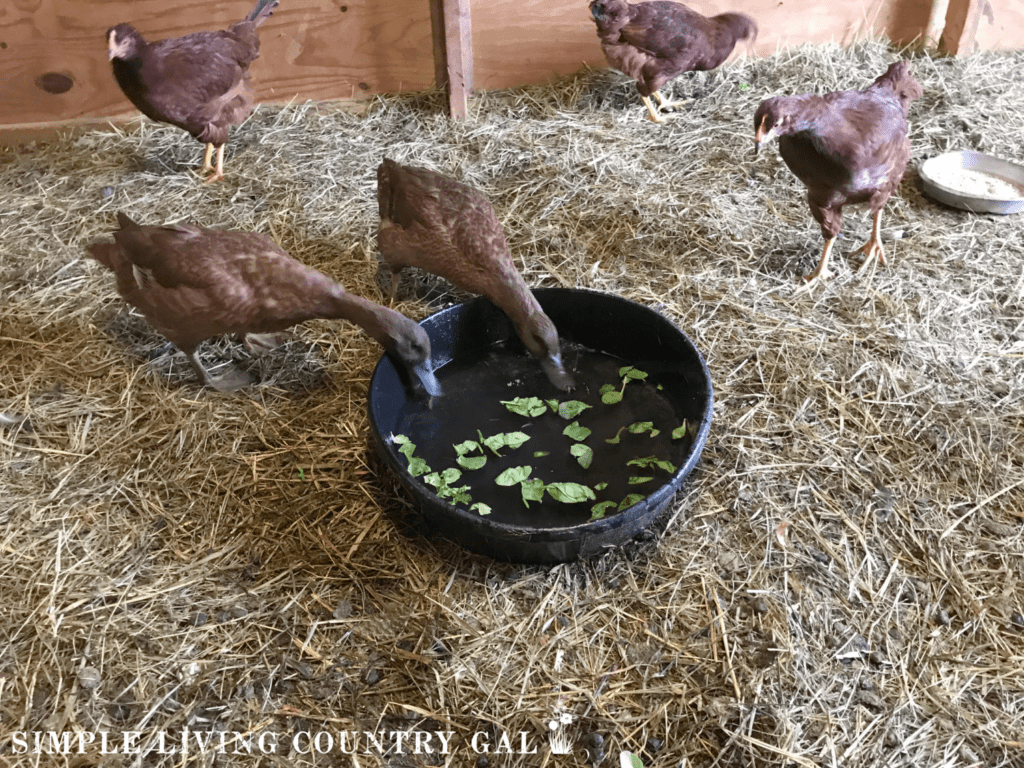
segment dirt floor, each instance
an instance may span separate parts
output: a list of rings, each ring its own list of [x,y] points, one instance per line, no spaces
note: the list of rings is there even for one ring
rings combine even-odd
[[[620,750],[636,752],[647,766],[953,767],[1024,765],[1024,542],[1024,218],[961,213],[923,197],[915,167],[925,158],[950,149],[976,149],[1024,163],[1024,53],[941,60],[915,54],[912,65],[925,94],[911,109],[913,160],[882,221],[889,265],[860,277],[850,253],[871,230],[864,207],[848,208],[833,281],[808,293],[795,292],[823,245],[798,183],[771,144],[754,158],[752,113],[767,95],[864,87],[902,54],[875,42],[855,46],[802,48],[675,81],[671,95],[697,99],[663,127],[647,121],[632,83],[615,72],[586,72],[546,87],[479,94],[465,123],[448,122],[437,94],[376,99],[358,116],[311,103],[262,109],[231,135],[226,181],[206,187],[192,174],[203,148],[176,129],[145,123],[125,132],[100,132],[0,153],[0,763],[21,766],[513,766],[618,765]],[[261,376],[263,385],[231,396],[200,388],[182,355],[158,355],[162,339],[116,295],[113,279],[83,249],[110,235],[118,209],[147,224],[178,221],[263,232],[358,293],[380,301],[374,171],[382,155],[447,172],[478,187],[492,200],[530,284],[608,290],[654,307],[683,328],[707,358],[716,392],[712,433],[693,479],[648,534],[593,561],[549,567],[498,564],[434,537],[369,452],[364,398],[379,347],[349,323],[307,322],[283,349],[258,358],[224,338],[202,348],[207,363],[229,358]],[[432,309],[408,290],[398,308],[419,319]],[[574,747],[571,755],[551,754],[558,740]]]

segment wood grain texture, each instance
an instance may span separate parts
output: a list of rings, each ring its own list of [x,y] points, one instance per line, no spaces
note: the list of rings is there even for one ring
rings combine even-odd
[[[105,33],[112,24],[129,20],[149,39],[223,28],[243,17],[252,5],[248,0],[0,0],[0,125],[30,124],[111,116],[134,111],[115,84],[106,56]],[[436,82],[429,0],[284,0],[261,30],[262,54],[251,70],[258,101],[325,100],[427,88]],[[588,66],[607,67],[585,0],[478,0],[472,4],[474,86],[487,89],[535,83]],[[688,5],[706,15],[734,9],[752,15],[759,25],[758,53],[807,42],[850,42],[868,33],[887,35],[898,41],[910,41],[928,26],[932,0],[862,0],[826,3],[819,0],[692,0]],[[976,39],[981,48],[1018,49],[1024,47],[1024,4],[1019,0],[981,0],[981,18]],[[39,81],[47,73],[65,74],[74,84],[64,93],[50,93],[39,86],[65,83],[60,77]]]
[[[195,31],[223,29],[246,16],[252,0],[165,0],[17,0],[0,4],[0,101],[4,106],[0,124],[21,124],[106,116],[134,111],[115,83],[106,54],[105,30],[123,20],[134,24],[147,39],[177,36]],[[419,0],[284,0],[261,30],[261,55],[251,69],[257,100],[330,99],[427,88],[433,84],[433,58],[428,4]],[[35,84],[38,78],[48,72],[64,73],[73,80],[73,87],[64,94],[50,94]]]
[[[983,0],[950,0],[948,6],[945,26],[940,43],[940,50],[951,55],[960,56],[970,53],[973,49],[981,15]]]
[[[448,91],[450,115],[455,119],[464,119],[467,114],[468,96],[472,93],[474,82],[473,50],[469,0],[443,0],[443,10],[445,37],[445,56],[446,66],[445,81]]]
[[[477,87],[487,89],[537,82],[587,66],[601,69],[606,66],[586,0],[521,0],[512,7],[504,0],[492,3],[476,2],[473,8],[475,70]],[[884,35],[903,42],[913,40],[927,28],[932,4],[931,0],[864,0],[826,3],[815,0],[690,0],[685,4],[706,16],[731,11],[747,13],[757,21],[760,32],[755,50],[760,54],[774,52],[778,47],[835,41],[846,44],[869,35]]]

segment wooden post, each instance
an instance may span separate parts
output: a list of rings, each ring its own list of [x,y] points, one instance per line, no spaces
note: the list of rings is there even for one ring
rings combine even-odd
[[[955,56],[961,56],[969,54],[973,51],[975,38],[980,19],[983,0],[949,0],[944,29],[939,47],[942,52]]]
[[[448,93],[450,113],[453,119],[465,119],[467,112],[467,99],[473,90],[473,65],[469,0],[430,0],[435,67],[435,78],[439,87],[445,87]]]

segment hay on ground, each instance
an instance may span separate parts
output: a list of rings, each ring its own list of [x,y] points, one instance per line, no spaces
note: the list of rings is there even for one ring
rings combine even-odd
[[[612,766],[623,748],[642,753],[648,766],[1019,766],[1024,718],[1021,515],[1024,508],[1024,218],[969,215],[927,201],[912,169],[886,208],[883,235],[891,265],[859,278],[845,257],[870,231],[865,209],[848,208],[832,282],[808,296],[793,290],[820,253],[821,239],[797,182],[772,147],[752,158],[752,114],[766,95],[866,86],[898,53],[870,41],[851,48],[804,47],[675,81],[667,95],[697,99],[664,127],[646,122],[632,83],[614,72],[586,72],[548,86],[479,94],[468,122],[451,124],[436,93],[379,98],[360,117],[316,103],[261,109],[231,135],[226,181],[206,187],[190,174],[203,149],[174,128],[143,123],[136,130],[92,133],[0,154],[0,489],[0,759],[17,762],[15,731],[139,731],[142,746],[187,729],[227,733],[227,753],[242,751],[240,734],[274,733],[279,742],[259,765],[479,765],[469,739],[526,733],[537,754],[490,755],[491,766],[583,765],[596,732]],[[259,231],[361,295],[379,299],[374,168],[384,155],[449,173],[480,188],[494,203],[529,283],[607,290],[655,307],[682,327],[707,357],[717,394],[712,435],[693,480],[649,536],[590,562],[543,568],[495,564],[431,536],[369,454],[364,392],[380,348],[347,323],[307,322],[285,348],[256,360],[229,339],[206,345],[202,354],[252,367],[266,384],[232,397],[199,388],[180,354],[149,358],[163,341],[117,297],[111,276],[85,256],[84,245],[109,235],[118,209],[146,223],[178,221]],[[913,162],[949,149],[975,148],[1021,163],[1024,53],[912,60],[925,94],[911,109]],[[293,733],[339,731],[453,731],[450,755],[294,755]],[[70,765],[255,765],[245,754],[102,756],[97,742]],[[571,758],[550,755],[547,723],[564,713],[579,747]],[[420,318],[429,307],[410,297],[399,309]],[[44,754],[22,764],[65,764]]]

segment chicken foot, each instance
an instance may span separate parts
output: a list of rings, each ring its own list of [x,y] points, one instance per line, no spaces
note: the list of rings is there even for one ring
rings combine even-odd
[[[203,166],[197,171],[201,175],[213,172],[205,181],[205,183],[211,183],[220,180],[224,178],[224,149],[225,145],[216,146],[212,143],[205,144],[205,150]],[[215,148],[217,153],[217,160],[215,167],[213,163],[213,155]]]
[[[216,378],[211,375],[201,363],[197,349],[190,353],[186,353],[191,366],[199,378],[205,385],[222,392],[234,391],[250,385],[257,381],[247,373],[232,366],[227,372]]]
[[[659,116],[652,103],[649,97],[645,96],[641,96],[641,98],[648,111],[650,120],[656,123],[664,123],[665,119]]]
[[[655,91],[652,95],[658,104],[659,109],[679,107],[680,106],[684,106],[694,101],[692,98],[679,101],[666,101],[659,91]]]
[[[885,257],[880,237],[881,219],[882,211],[880,209],[873,214],[873,220],[872,231],[868,241],[860,248],[853,252],[855,254],[865,254],[865,260],[863,264],[857,271],[858,275],[864,272],[876,262],[884,266],[888,264]]]
[[[826,241],[822,255],[816,268],[809,274],[804,277],[805,283],[797,289],[797,293],[809,290],[814,286],[832,277],[834,273],[828,268],[828,264],[832,250],[836,241],[836,237],[832,237]]]
[[[645,96],[641,96],[643,102],[648,110],[650,120],[657,123],[666,123],[665,116],[661,115],[660,110],[666,108],[671,108],[683,106],[693,101],[693,99],[688,99],[680,101],[666,101],[664,97],[656,90],[652,95],[658,106],[657,111],[652,102],[650,97]]]

